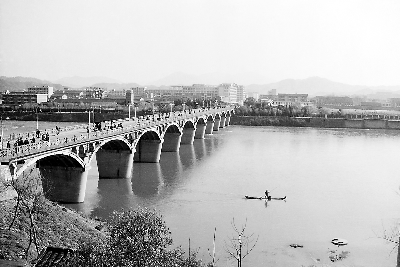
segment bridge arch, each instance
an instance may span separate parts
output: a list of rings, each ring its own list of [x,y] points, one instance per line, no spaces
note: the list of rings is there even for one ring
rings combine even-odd
[[[175,152],[179,151],[183,131],[182,126],[181,128],[179,124],[173,123],[168,125],[163,134],[163,138],[162,151],[165,152]]]
[[[214,121],[213,130],[214,131],[219,131],[220,126],[221,124],[222,118],[220,113],[218,112],[219,113],[215,113]]]
[[[181,144],[189,144],[189,145],[193,143],[195,138],[196,124],[195,120],[186,120],[184,123],[182,133]]]
[[[85,195],[88,170],[89,169],[83,160],[75,153],[71,151],[62,151],[60,152],[45,156],[37,159],[36,166],[41,174],[43,191],[46,197],[47,198],[54,201],[71,203],[83,202]]]
[[[204,139],[205,134],[206,130],[207,120],[206,116],[202,116],[197,119],[195,127],[195,139]]]
[[[143,132],[139,135],[137,140],[134,143],[135,149],[134,158],[134,162],[141,162],[158,163],[160,159],[161,151],[163,140],[160,136],[157,129],[150,129]]]
[[[93,154],[90,159],[90,162],[96,154],[97,166],[99,175],[99,179],[108,179],[131,178],[132,174],[134,149],[129,141],[130,135],[126,135],[115,138],[109,139],[97,144]]]

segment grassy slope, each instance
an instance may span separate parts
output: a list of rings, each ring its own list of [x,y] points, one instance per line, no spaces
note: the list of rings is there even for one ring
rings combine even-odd
[[[104,238],[104,234],[94,228],[100,223],[84,217],[72,211],[46,200],[41,206],[41,211],[37,216],[36,221],[38,232],[39,250],[49,246],[69,248],[77,248],[81,238],[95,240],[100,240]],[[23,258],[25,251],[29,243],[29,218],[21,213],[11,230],[8,229],[13,215],[16,203],[16,199],[0,202],[0,259],[17,260]],[[28,261],[34,260],[37,256],[36,250],[31,246]]]

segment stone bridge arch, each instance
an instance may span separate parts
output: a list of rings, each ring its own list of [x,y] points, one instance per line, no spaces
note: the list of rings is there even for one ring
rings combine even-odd
[[[99,175],[99,179],[109,179],[130,178],[132,177],[133,159],[135,149],[132,145],[130,141],[132,136],[127,135],[105,140],[100,143],[97,143],[94,150],[89,162],[96,156],[98,171]]]
[[[44,195],[49,199],[54,201],[70,203],[83,202],[85,197],[88,168],[84,160],[75,153],[70,150],[68,151],[62,151],[37,157],[29,160],[30,163],[24,165],[27,167],[33,162],[35,162],[41,176]]]
[[[181,144],[185,145],[188,144],[190,145],[193,144],[195,136],[196,126],[196,122],[193,120],[186,120],[184,123],[182,132]]]
[[[162,135],[163,139],[162,152],[175,152],[179,151],[183,130],[183,128],[180,124],[184,123],[182,122],[177,123],[172,123],[166,126],[165,130]]]
[[[204,139],[205,132],[206,130],[207,120],[206,116],[202,116],[197,119],[195,127],[195,139]]]
[[[161,151],[163,140],[159,133],[159,129],[155,128],[156,129],[149,129],[140,133],[138,137],[133,144],[135,148],[134,158],[134,162],[139,162],[158,163],[160,159]]]

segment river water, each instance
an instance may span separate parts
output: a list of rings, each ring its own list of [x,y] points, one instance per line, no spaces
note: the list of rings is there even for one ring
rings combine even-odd
[[[230,126],[200,140],[195,140],[194,145],[183,145],[178,153],[162,153],[159,164],[135,163],[133,167],[133,179],[98,180],[96,160],[92,162],[88,179],[85,203],[65,205],[88,215],[106,218],[115,210],[134,208],[138,206],[153,208],[160,212],[171,230],[175,246],[181,245],[186,252],[190,243],[191,250],[198,250],[200,257],[207,261],[211,260],[208,249],[213,250],[213,234],[216,227],[216,255],[218,266],[238,266],[228,255],[230,240],[237,238],[233,225],[240,229],[245,225],[244,235],[253,235],[252,244],[258,239],[253,251],[244,259],[242,266],[395,266],[397,251],[391,253],[393,246],[380,238],[384,232],[396,226],[400,215],[400,180],[399,163],[400,131],[381,130],[327,129],[270,127],[252,127]],[[261,196],[267,188],[273,197],[287,197],[285,201],[245,200],[244,195]],[[345,251],[350,252],[344,260],[333,263],[329,260],[330,251],[336,249],[338,253]],[[334,238],[345,238],[349,244],[338,249],[329,242]],[[301,244],[303,248],[291,248],[289,244]]]

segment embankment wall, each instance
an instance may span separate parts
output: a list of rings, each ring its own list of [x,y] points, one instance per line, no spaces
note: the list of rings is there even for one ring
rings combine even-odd
[[[356,119],[334,118],[308,117],[285,117],[263,116],[235,116],[231,118],[231,124],[234,125],[259,126],[281,126],[304,127],[329,128],[344,128],[367,129],[400,129],[400,120],[374,119]]]

